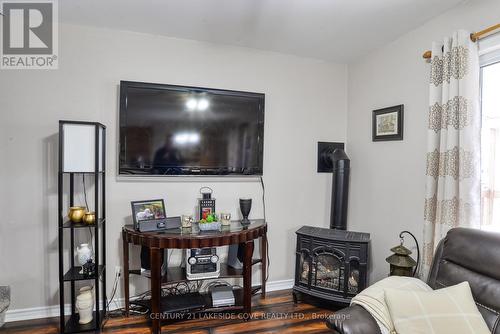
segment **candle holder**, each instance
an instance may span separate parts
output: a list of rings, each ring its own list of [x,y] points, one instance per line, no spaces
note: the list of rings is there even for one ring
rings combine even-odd
[[[220,220],[223,226],[228,226],[230,225],[231,215],[230,213],[221,213],[220,216]]]

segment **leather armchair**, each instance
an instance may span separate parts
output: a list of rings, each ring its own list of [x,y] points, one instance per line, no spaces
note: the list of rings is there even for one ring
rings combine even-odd
[[[434,289],[438,289],[454,285],[465,281],[469,282],[476,303],[492,334],[500,334],[500,234],[465,228],[456,228],[449,231],[447,235],[439,244],[434,257],[427,283]],[[328,327],[338,334],[380,334],[380,330],[374,318],[364,309],[356,304],[334,313],[327,321]]]

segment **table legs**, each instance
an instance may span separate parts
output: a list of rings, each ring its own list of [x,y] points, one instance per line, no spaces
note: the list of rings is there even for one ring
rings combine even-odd
[[[263,300],[266,296],[266,288],[267,266],[267,236],[268,235],[264,234],[261,237],[261,243],[260,247],[261,251],[261,297]]]
[[[128,318],[129,314],[130,307],[129,292],[129,245],[127,240],[126,242],[126,237],[125,232],[122,232],[123,260],[123,267],[124,283],[124,287],[125,309],[125,314]]]
[[[152,329],[152,334],[161,334],[160,304],[161,298],[161,253],[161,249],[157,248],[150,248],[150,257],[151,265],[150,263],[151,273],[151,307]]]
[[[254,244],[253,240],[245,243],[244,250],[243,273],[243,311],[246,313],[251,313],[251,308],[252,286],[252,257],[254,248]]]

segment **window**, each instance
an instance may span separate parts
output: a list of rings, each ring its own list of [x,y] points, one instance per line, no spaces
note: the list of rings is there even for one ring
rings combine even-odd
[[[481,104],[482,118],[481,141],[481,222],[482,229],[496,231],[500,231],[500,47],[500,43],[495,47],[488,47],[489,52],[483,52],[481,59]]]

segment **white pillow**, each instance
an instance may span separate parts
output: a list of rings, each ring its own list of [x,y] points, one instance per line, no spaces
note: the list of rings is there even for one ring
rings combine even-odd
[[[457,285],[429,292],[412,291],[408,291],[393,289],[385,289],[385,297],[397,334],[491,334],[473,299],[470,287],[468,282],[464,282]]]
[[[432,288],[430,287],[424,282],[416,278],[411,277],[389,276],[373,284],[352,298],[351,305],[356,304],[361,306],[373,316],[379,325],[382,333],[387,333],[394,332],[394,328],[389,311],[386,304],[384,290],[388,288],[403,290],[418,291],[432,291]]]

